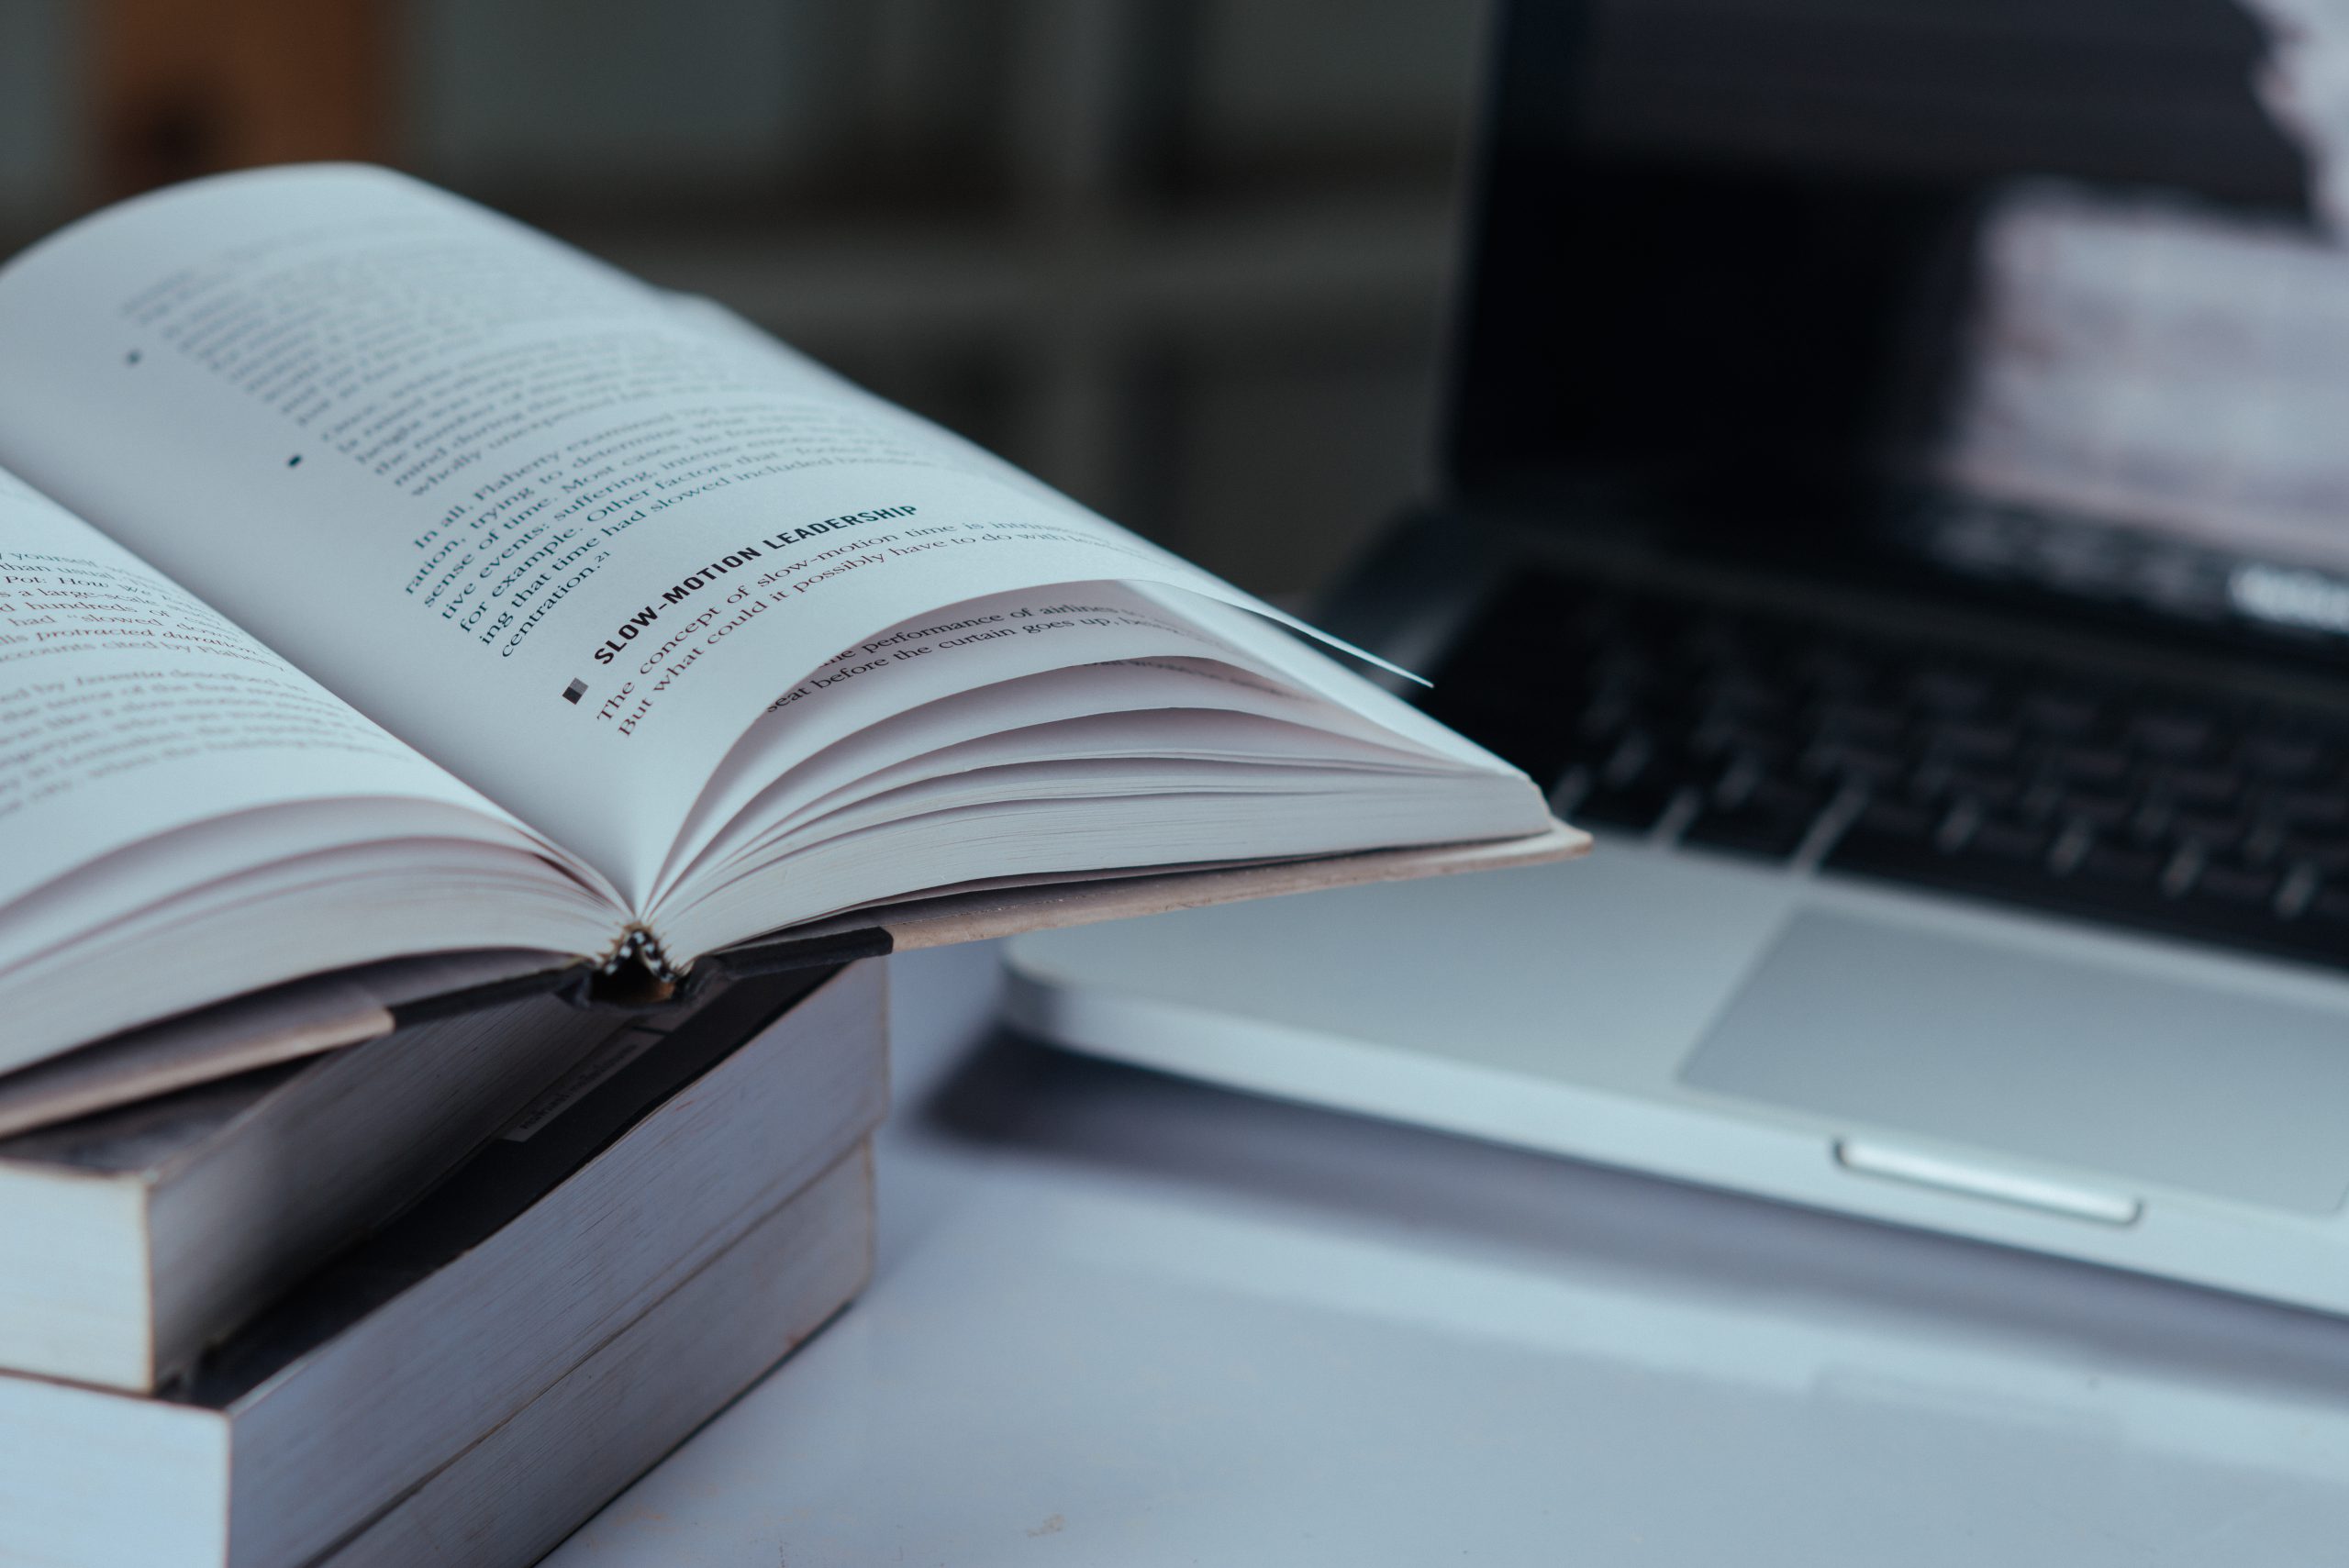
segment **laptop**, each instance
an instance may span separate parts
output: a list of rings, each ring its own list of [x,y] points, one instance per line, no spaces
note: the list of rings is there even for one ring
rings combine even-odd
[[[1016,940],[1008,949],[1014,1022],[1058,1044],[1264,1093],[2338,1312],[2349,1310],[2349,258],[2329,204],[2344,140],[2327,70],[2349,43],[2221,0],[1521,0],[1499,19],[1437,495],[1396,528],[1324,606],[1331,628],[1432,676],[1428,709],[1530,772],[1598,842],[1582,862],[1229,906]]]

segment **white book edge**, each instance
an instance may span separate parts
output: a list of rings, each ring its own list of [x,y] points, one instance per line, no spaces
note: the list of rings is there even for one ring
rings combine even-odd
[[[317,1568],[451,1568],[536,1562],[805,1341],[852,1300],[870,1276],[874,1230],[871,1155],[868,1140],[518,1413],[424,1482],[352,1538],[314,1562]]]

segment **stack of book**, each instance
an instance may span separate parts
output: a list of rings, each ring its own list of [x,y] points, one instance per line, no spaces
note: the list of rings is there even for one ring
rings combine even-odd
[[[864,1143],[885,1098],[879,956],[902,949],[1245,896],[1553,859],[1584,847],[1524,776],[1309,644],[1319,634],[708,307],[667,296],[495,215],[382,169],[313,166],[229,175],[140,198],[83,221],[0,267],[0,1557],[39,1564],[504,1563],[533,1556],[848,1300],[865,1273],[873,1220]]]
[[[40,1565],[497,1564],[532,1562],[845,1305],[866,1279],[874,1229],[868,1140],[886,1101],[882,963],[869,961],[720,982],[665,1008],[580,1007],[546,990],[514,997],[510,984],[447,996],[377,1040],[0,1139],[0,1558]]]

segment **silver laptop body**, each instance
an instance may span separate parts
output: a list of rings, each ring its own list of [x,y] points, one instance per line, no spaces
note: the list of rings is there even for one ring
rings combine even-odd
[[[1436,678],[1430,710],[1534,773],[1598,842],[1581,863],[1285,899],[1019,939],[1008,950],[1014,1021],[1060,1044],[1239,1087],[2323,1308],[2349,1304],[2349,272],[2324,196],[2331,156],[2319,117],[2295,111],[2293,63],[2251,13],[2218,0],[1983,0],[1931,7],[1803,0],[1525,0],[1500,25],[1440,497],[1397,529],[1336,595],[1325,620]]]

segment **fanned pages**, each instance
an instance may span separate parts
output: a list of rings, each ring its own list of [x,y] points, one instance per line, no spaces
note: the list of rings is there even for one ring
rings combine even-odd
[[[1529,781],[1302,641],[1286,617],[708,307],[688,308],[530,230],[400,175],[362,166],[306,166],[219,177],[129,202],[61,232],[0,270],[0,459],[19,479],[0,481],[0,1004],[18,1025],[0,1046],[0,1073],[97,1036],[299,975],[421,952],[496,948],[602,962],[625,950],[673,967],[771,932],[965,888],[1506,839],[1570,851]]]

